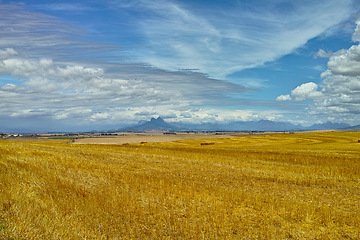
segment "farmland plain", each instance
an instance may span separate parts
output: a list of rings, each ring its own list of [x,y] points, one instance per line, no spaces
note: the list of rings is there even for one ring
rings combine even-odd
[[[327,132],[323,133],[284,134],[223,138],[211,138],[137,144],[65,144],[65,140],[50,140],[22,141],[0,140],[0,239],[360,239],[360,132]]]

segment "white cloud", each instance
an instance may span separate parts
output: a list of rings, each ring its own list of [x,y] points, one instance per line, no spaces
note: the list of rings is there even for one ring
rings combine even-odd
[[[170,106],[162,106],[158,107],[143,108],[142,107],[129,109],[126,111],[132,111],[133,115],[138,115],[140,120],[148,120],[149,116],[154,117],[160,116],[166,119],[170,122],[183,122],[196,124],[205,123],[223,122],[242,121],[256,121],[264,119],[269,120],[279,120],[283,118],[283,116],[277,112],[269,110],[260,112],[251,110],[224,109],[204,108],[191,108],[187,107],[185,108],[175,109]],[[147,110],[150,114],[144,114]]]
[[[94,10],[94,9],[86,5],[84,5],[80,3],[50,3],[46,4],[41,4],[35,5],[36,10],[37,9],[55,11],[73,11],[77,12],[82,11]]]
[[[303,84],[291,91],[291,97],[298,101],[309,99],[313,100],[312,104],[309,105],[309,113],[316,116],[326,118],[329,120],[344,121],[354,124],[358,124],[360,120],[360,50],[360,46],[357,44],[352,46],[348,50],[343,49],[333,54],[328,61],[328,69],[321,74],[322,82],[320,85],[322,91],[318,91],[318,85],[312,82]],[[359,28],[360,23],[358,20],[357,24],[358,24],[353,37],[358,40]]]
[[[13,3],[14,4],[0,4],[0,31],[2,34],[0,41],[0,46],[7,46],[11,45],[13,48],[22,46],[23,47],[34,49],[40,47],[51,47],[59,44],[64,45],[69,44],[69,38],[67,38],[66,34],[72,32],[77,35],[80,31],[76,29],[54,17],[36,12],[37,13],[24,10],[25,5]],[[57,31],[50,31],[55,29]]]
[[[90,10],[90,7],[79,4],[47,4],[39,5],[30,3],[26,4],[13,2],[9,4],[0,3],[0,49],[4,48],[15,49],[30,57],[35,56],[38,58],[60,59],[63,61],[67,58],[77,56],[77,61],[85,58],[89,61],[89,56],[96,53],[98,57],[105,52],[108,53],[118,51],[119,47],[103,42],[97,42],[86,40],[89,36],[85,29],[87,23],[78,25],[82,25],[82,28],[76,26],[75,22],[65,21],[57,17],[42,13],[49,10],[80,11]],[[38,10],[36,11],[30,11],[29,8]],[[43,11],[38,11],[39,8]]]
[[[17,88],[15,84],[4,84],[0,89],[4,91],[13,91]]]
[[[69,65],[72,63],[59,63],[51,59],[28,59],[20,52],[15,56],[10,56],[6,59],[0,60],[0,74],[15,76],[19,83],[8,83],[0,86],[0,106],[3,110],[2,115],[6,114],[14,118],[35,118],[50,119],[58,121],[76,120],[77,123],[84,122],[100,122],[104,124],[118,122],[128,122],[148,119],[154,115],[169,117],[182,116],[181,113],[200,105],[221,105],[225,102],[231,106],[232,99],[225,96],[229,93],[240,93],[250,91],[244,87],[210,78],[203,74],[190,72],[173,72],[154,69],[144,71],[144,67],[132,66],[120,71],[116,71],[117,67],[124,68],[126,66],[111,64],[112,70],[75,65]],[[197,121],[201,119],[221,119],[213,113],[196,114],[190,111]],[[227,114],[228,118],[233,118],[232,114]]]
[[[0,74],[9,75],[12,79],[11,83],[0,86],[0,105],[3,114],[18,116],[21,111],[23,116],[29,116],[41,108],[43,118],[60,120],[75,119],[79,122],[91,121],[97,119],[107,122],[127,121],[133,119],[129,111],[123,110],[128,108],[132,109],[141,107],[148,108],[155,106],[178,110],[185,110],[193,106],[197,107],[205,104],[209,106],[235,105],[234,100],[226,94],[237,94],[251,91],[245,87],[236,84],[213,79],[202,73],[161,70],[144,64],[115,63],[99,52],[107,52],[113,48],[107,44],[96,43],[80,40],[82,31],[66,24],[59,19],[42,13],[26,11],[25,5],[9,4],[0,4],[0,48]],[[180,15],[188,25],[194,20],[203,27],[212,27],[204,21],[188,14],[175,4],[171,4],[174,15]],[[34,6],[48,8],[52,10],[75,10],[72,5],[50,5]],[[203,43],[216,50],[216,44],[204,38]],[[83,51],[87,54],[86,58],[82,56]],[[162,7],[164,14],[168,8]],[[202,28],[196,28],[194,33]],[[153,2],[146,5],[157,4]]]
[[[352,37],[352,40],[355,42],[359,42],[360,40],[360,18],[358,21],[357,19],[357,23],[356,21],[357,25],[355,31]]]
[[[316,83],[310,82],[301,85],[291,91],[291,96],[297,101],[302,101],[308,99],[317,99],[322,97],[322,93],[318,91],[317,92],[318,87]]]
[[[49,59],[41,59],[37,60],[33,59],[31,60],[18,57],[16,58],[11,58],[0,60],[0,74],[10,74],[16,77],[23,82],[22,84],[28,87],[30,90],[50,93],[50,92],[71,90],[74,91],[83,91],[90,86],[89,81],[100,78],[104,74],[103,69],[96,69],[77,65],[71,66],[62,66],[53,63],[53,60]]]
[[[19,111],[18,111],[11,114],[10,116],[13,117],[34,117],[42,116],[46,115],[46,111],[42,109],[35,109],[37,110],[29,109],[24,109]]]
[[[43,13],[27,11],[30,7],[44,11],[83,11],[94,10],[80,4],[47,4],[43,5],[7,4],[0,4],[0,75],[5,76],[0,85],[0,120],[12,123],[19,119],[28,121],[42,119],[41,123],[65,123],[76,126],[84,126],[89,123],[110,124],[136,122],[157,115],[190,122],[274,119],[282,119],[281,114],[271,111],[232,110],[242,107],[273,107],[273,102],[239,98],[243,93],[252,91],[246,87],[264,87],[264,82],[259,79],[254,81],[244,80],[248,83],[245,87],[234,83],[214,79],[242,69],[263,64],[290,53],[310,39],[324,32],[329,26],[333,26],[347,17],[351,11],[350,0],[339,2],[335,0],[292,2],[288,12],[284,12],[270,1],[260,1],[255,10],[246,10],[242,2],[230,1],[216,9],[209,7],[195,7],[196,2],[166,1],[120,1],[114,0],[104,2],[131,8],[128,13],[138,20],[124,23],[133,26],[132,35],[125,41],[137,39],[133,46],[115,46],[101,42],[99,35],[95,36],[98,42],[87,41],[91,36],[55,17]],[[303,89],[304,93],[295,91],[294,97],[318,99],[319,90]],[[343,87],[352,90],[358,86],[354,79]],[[145,64],[132,64],[122,58],[134,60],[134,55]],[[340,101],[357,101],[353,95],[348,95]],[[198,68],[200,72],[178,71],[189,68]],[[327,87],[322,91],[329,92],[332,85],[329,79]],[[289,100],[290,95],[282,95],[280,100]],[[288,104],[280,102],[276,105]],[[229,109],[222,109],[225,105]]]
[[[289,94],[287,95],[281,95],[276,98],[276,101],[287,101],[291,100],[291,96]]]
[[[235,2],[227,3],[232,7],[214,10],[197,7],[195,3],[178,3],[158,0],[150,2],[138,1],[138,8],[148,12],[147,18],[139,21],[140,31],[144,33],[150,50],[143,49],[138,53],[139,59],[160,68],[173,70],[187,68],[197,68],[215,77],[222,78],[229,74],[243,69],[261,65],[267,62],[275,60],[294,51],[305,44],[309,40],[321,34],[331,27],[341,22],[352,12],[350,0],[342,1],[331,0],[291,2],[292,9],[289,13],[284,11],[271,2],[262,2],[257,5],[263,6],[249,12],[242,2]]]
[[[338,75],[351,76],[356,76],[360,75],[360,46],[358,45],[354,45],[351,47],[346,51],[341,51],[331,57],[328,63],[328,67],[332,74]]]
[[[4,48],[6,49],[1,50],[3,49],[0,49],[0,60],[3,59],[5,59],[11,56],[17,55],[17,52],[12,48]]]
[[[315,58],[319,57],[324,58],[331,58],[329,57],[333,56],[334,53],[332,51],[326,52],[326,51],[322,49],[318,49],[320,50],[314,55]]]

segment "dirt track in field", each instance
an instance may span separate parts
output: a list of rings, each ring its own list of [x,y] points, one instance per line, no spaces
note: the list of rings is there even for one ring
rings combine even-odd
[[[166,142],[170,141],[189,140],[197,139],[220,138],[230,138],[235,136],[228,134],[224,135],[204,134],[182,134],[172,135],[156,134],[152,134],[146,133],[148,134],[130,134],[122,136],[100,137],[80,138],[75,140],[74,144],[123,144],[127,143],[132,144],[138,144],[144,142]]]

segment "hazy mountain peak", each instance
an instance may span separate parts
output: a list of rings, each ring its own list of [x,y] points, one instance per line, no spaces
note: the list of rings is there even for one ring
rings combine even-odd
[[[156,122],[161,123],[165,123],[165,121],[160,117],[156,118],[151,118],[150,122]]]
[[[150,121],[139,121],[138,125],[131,127],[131,129],[145,131],[173,131],[178,130],[178,128],[172,125],[167,123],[160,117],[156,118],[151,118]]]

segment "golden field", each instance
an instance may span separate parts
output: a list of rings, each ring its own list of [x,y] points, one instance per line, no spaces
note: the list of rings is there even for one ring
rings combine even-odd
[[[168,142],[122,145],[66,144],[64,140],[51,140],[23,141],[0,140],[0,239],[360,239],[360,142],[360,133],[346,132],[328,132],[238,137],[228,138],[187,140]]]

